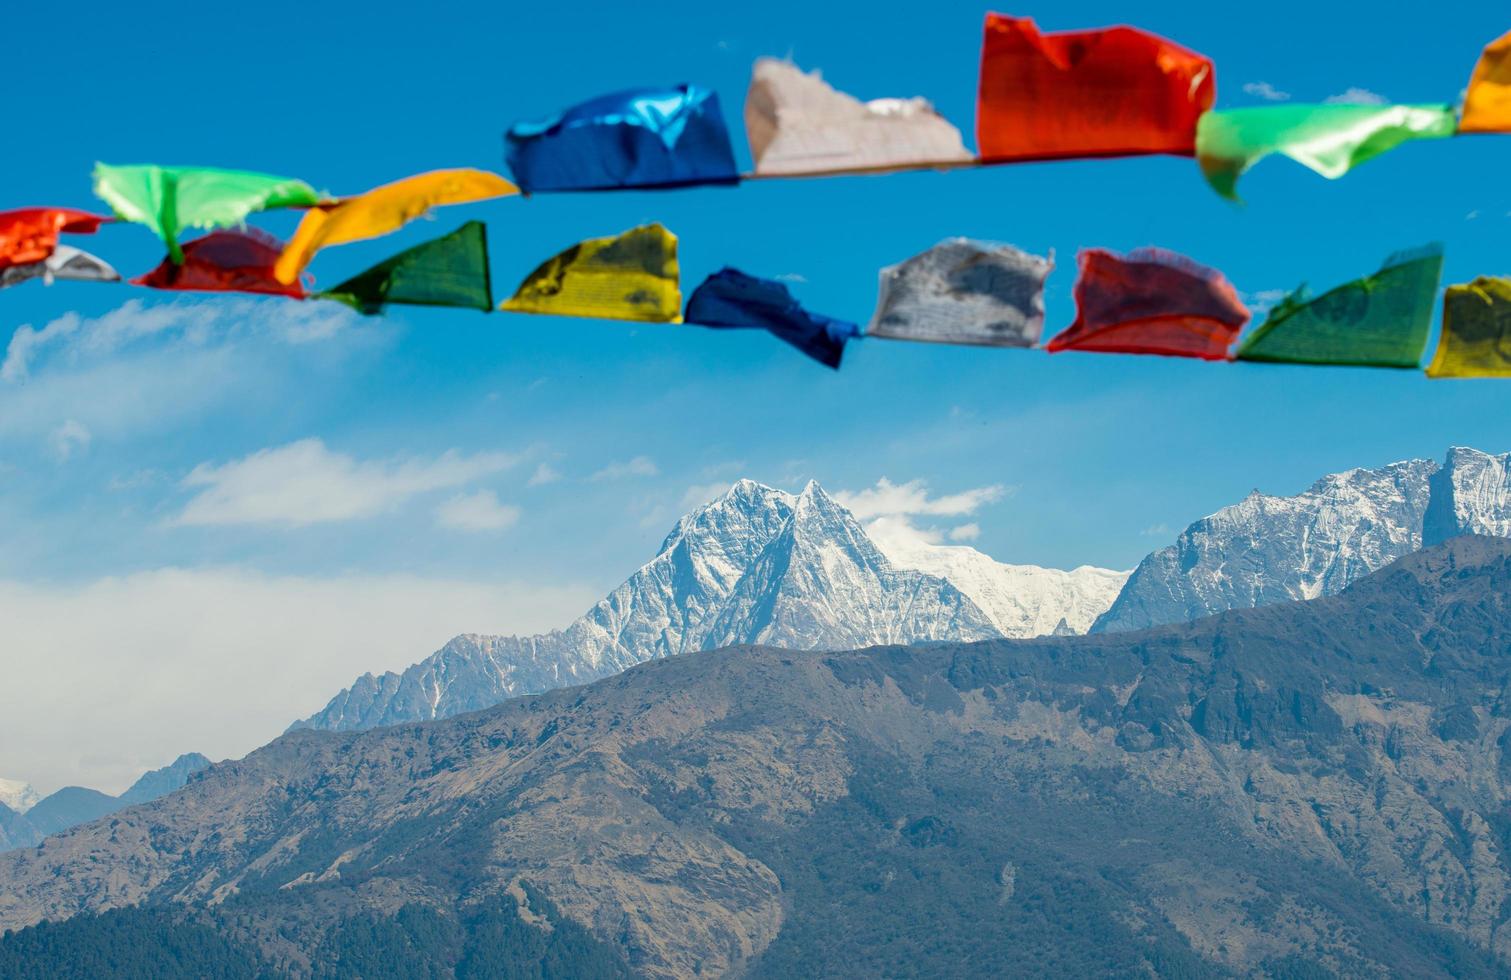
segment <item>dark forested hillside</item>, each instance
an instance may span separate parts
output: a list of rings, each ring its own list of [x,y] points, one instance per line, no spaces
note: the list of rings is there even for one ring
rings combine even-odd
[[[108,938],[112,906],[179,902],[181,931],[132,941],[210,949],[198,923],[276,975],[460,976],[503,967],[499,947],[528,949],[529,970],[566,956],[575,970],[663,977],[1114,975],[1315,977],[1333,975],[1496,976],[1511,970],[1511,792],[1511,541],[1465,537],[1402,559],[1333,598],[1250,610],[1138,633],[808,654],[750,647],[657,661],[589,686],[518,700],[456,719],[349,734],[295,732],[240,761],[212,767],[174,796],[70,830],[33,849],[0,855],[0,929],[72,917],[75,924],[21,932],[3,945],[12,962],[41,937]]]

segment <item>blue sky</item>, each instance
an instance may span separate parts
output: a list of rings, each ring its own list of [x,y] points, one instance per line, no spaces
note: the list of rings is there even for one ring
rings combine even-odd
[[[1296,492],[1327,471],[1442,453],[1450,443],[1507,451],[1511,385],[1428,381],[1420,373],[1279,367],[859,342],[836,375],[757,333],[416,309],[364,321],[332,305],[165,297],[125,287],[32,285],[0,293],[0,346],[25,324],[44,333],[0,385],[0,582],[31,616],[5,649],[14,695],[0,695],[0,747],[43,724],[83,725],[35,690],[65,673],[70,706],[108,704],[97,648],[124,634],[108,621],[125,604],[141,627],[110,654],[113,683],[165,690],[151,711],[177,729],[112,755],[70,743],[50,757],[0,751],[0,777],[111,782],[188,738],[174,698],[263,675],[260,713],[237,737],[308,712],[360,669],[403,666],[459,631],[527,631],[560,624],[647,559],[687,502],[740,475],[793,488],[812,477],[834,491],[922,480],[936,496],[1001,485],[1002,498],[954,521],[980,525],[977,546],[1003,561],[1129,567],[1188,523],[1250,491]],[[11,52],[13,77],[46,79],[46,96],[10,102],[3,205],[99,206],[88,189],[93,161],[220,165],[293,175],[340,195],[438,166],[501,168],[504,128],[615,88],[697,81],[717,89],[745,164],[740,108],[753,58],[785,54],[860,98],[925,95],[971,139],[981,23],[988,6],[944,1],[902,12],[872,4],[772,2],[752,9],[710,4],[434,5],[399,15],[358,3],[199,7],[192,16],[123,17],[78,7],[65,28],[36,5],[8,15],[15,36],[49,39]],[[665,193],[547,195],[444,210],[389,239],[324,251],[311,269],[323,285],[475,216],[488,222],[496,293],[505,294],[542,259],[576,241],[656,219],[680,235],[685,291],[724,263],[758,275],[785,275],[810,309],[865,322],[875,298],[877,270],[955,234],[999,240],[1058,257],[1047,295],[1049,331],[1069,323],[1076,248],[1164,245],[1219,268],[1250,297],[1371,272],[1388,253],[1438,239],[1447,245],[1446,281],[1510,272],[1511,196],[1504,178],[1511,138],[1477,137],[1408,145],[1333,183],[1277,158],[1245,177],[1241,209],[1209,192],[1191,160],[1156,158],[756,184]],[[1378,5],[1367,18],[1315,4],[1124,6],[1086,2],[1014,9],[1051,31],[1133,21],[1214,58],[1220,107],[1262,103],[1259,85],[1310,102],[1359,88],[1399,102],[1456,100],[1482,46],[1510,26],[1486,5],[1432,18],[1405,4]],[[144,228],[119,224],[80,244],[134,275],[157,263],[162,249]],[[332,597],[270,633],[283,594],[384,597],[390,620]],[[273,214],[257,223],[287,235],[293,217]],[[120,708],[118,728],[152,727]],[[195,573],[217,586],[197,599]]]

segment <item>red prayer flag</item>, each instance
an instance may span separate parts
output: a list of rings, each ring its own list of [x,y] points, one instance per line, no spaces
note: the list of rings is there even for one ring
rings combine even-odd
[[[1164,153],[1193,156],[1197,121],[1212,106],[1216,95],[1212,61],[1157,35],[1126,26],[1042,35],[1032,19],[989,13],[986,20],[977,106],[977,144],[983,161],[1037,160]]]
[[[0,268],[44,261],[54,252],[60,233],[91,234],[112,218],[68,208],[35,207],[0,212]]]
[[[303,299],[306,294],[299,283],[285,285],[274,278],[274,266],[284,247],[278,239],[254,229],[239,230],[218,230],[183,244],[183,262],[177,265],[168,257],[152,271],[131,280],[132,284],[156,289],[273,294]]]
[[[1146,247],[1121,256],[1103,249],[1086,249],[1078,255],[1080,274],[1074,290],[1078,314],[1074,323],[1050,341],[1047,351],[1074,350],[1197,357],[1208,360],[1229,360],[1228,349],[1251,316],[1229,281],[1220,273],[1173,252]]]

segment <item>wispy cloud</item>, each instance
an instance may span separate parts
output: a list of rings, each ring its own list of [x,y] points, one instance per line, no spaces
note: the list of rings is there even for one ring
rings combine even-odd
[[[557,482],[562,479],[562,474],[546,462],[540,462],[527,482],[527,486],[532,487],[546,485]]]
[[[518,522],[521,512],[518,507],[501,503],[495,493],[489,490],[482,490],[467,494],[459,494],[442,503],[436,510],[436,520],[440,526],[456,530],[475,532],[495,532],[508,529]]]
[[[1289,100],[1291,96],[1289,92],[1281,91],[1267,81],[1246,82],[1242,87],[1243,92],[1267,101],[1273,101],[1277,102]]]
[[[679,509],[685,514],[721,497],[730,490],[731,481],[716,481],[710,483],[695,485],[688,488],[684,493],[679,502]]]
[[[1008,492],[1008,488],[995,484],[937,497],[929,496],[926,481],[917,479],[901,484],[896,484],[882,476],[875,487],[856,492],[840,491],[834,494],[834,498],[861,520],[882,516],[915,515],[944,516],[966,516],[974,513],[984,505],[1001,500]]]
[[[1383,105],[1389,101],[1385,96],[1361,87],[1351,87],[1340,93],[1329,96],[1323,100],[1325,104]]]
[[[60,461],[66,461],[74,456],[87,450],[92,440],[92,435],[89,429],[77,420],[69,419],[55,429],[51,436],[53,452]]]
[[[1139,532],[1142,536],[1149,537],[1163,537],[1171,534],[1172,530],[1168,524],[1162,522],[1148,526]]]
[[[265,449],[238,460],[219,465],[205,463],[193,468],[181,486],[198,491],[171,524],[182,526],[267,525],[295,528],[315,524],[371,518],[389,512],[421,493],[463,486],[515,464],[517,456],[496,452],[464,455],[452,450],[432,459],[404,458],[365,461],[329,450],[320,439],[312,438],[275,448]]]
[[[792,272],[777,274],[774,278],[780,281],[800,284],[809,282],[807,278],[804,274]]]
[[[1289,295],[1289,291],[1282,289],[1267,289],[1241,293],[1241,298],[1244,304],[1253,312],[1257,314],[1265,313],[1279,303]]]
[[[981,530],[979,524],[973,522],[960,525],[952,529],[949,533],[950,540],[958,542],[977,540],[980,536]]]
[[[660,471],[654,461],[648,456],[640,455],[624,461],[613,462],[593,473],[590,479],[595,482],[640,477],[653,477],[659,475]]]

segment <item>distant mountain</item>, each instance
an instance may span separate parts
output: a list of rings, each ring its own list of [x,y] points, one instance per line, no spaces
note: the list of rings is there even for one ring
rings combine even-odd
[[[0,802],[0,851],[33,846],[44,838],[126,807],[151,801],[182,788],[193,774],[208,767],[211,761],[197,752],[181,756],[170,765],[144,774],[120,798],[84,787],[66,787],[38,800],[22,813]]]
[[[14,780],[0,779],[0,804],[17,813],[23,813],[40,801],[41,797],[31,785],[23,782]]]
[[[1221,611],[1336,594],[1352,582],[1419,548],[1465,533],[1511,536],[1511,455],[1492,456],[1474,449],[1452,448],[1442,468],[1430,460],[1410,460],[1375,469],[1356,469],[1323,477],[1307,491],[1287,498],[1253,492],[1248,498],[1189,526],[1172,546],[1153,552],[1141,562],[1108,610],[1092,626],[1090,632],[1117,632],[1194,619]]]
[[[180,756],[168,766],[147,772],[142,776],[118,798],[119,805],[127,806],[148,802],[175,791],[186,784],[190,776],[210,766],[212,761],[200,753],[188,753]]]
[[[567,629],[533,637],[463,635],[403,673],[365,674],[315,715],[291,727],[344,731],[438,718],[487,707],[511,697],[604,677],[646,660],[743,643],[762,643],[797,649],[840,649],[871,644],[973,639],[1052,632],[1066,618],[1083,630],[1115,595],[1122,574],[1093,568],[1069,572],[999,564],[969,548],[915,548],[884,555],[855,518],[814,482],[796,495],[742,479],[719,499],[680,519],[654,559]]]
[[[115,797],[89,788],[70,786],[63,788],[44,798],[27,812],[25,819],[43,837],[59,832],[73,826],[96,819],[115,810],[119,804]]]
[[[811,652],[749,647],[655,660],[588,686],[519,699],[463,717],[356,733],[293,732],[242,760],[215,765],[177,794],[56,836],[39,848],[0,855],[0,933],[45,919],[77,921],[11,937],[4,948],[87,949],[107,934],[118,949],[152,949],[173,915],[297,977],[311,974],[318,952],[359,933],[396,956],[444,947],[470,914],[537,915],[532,894],[617,952],[637,976],[1502,976],[1511,971],[1511,810],[1505,803],[1511,744],[1511,540],[1463,536],[1409,556],[1327,598],[1245,610],[1135,633]]]

